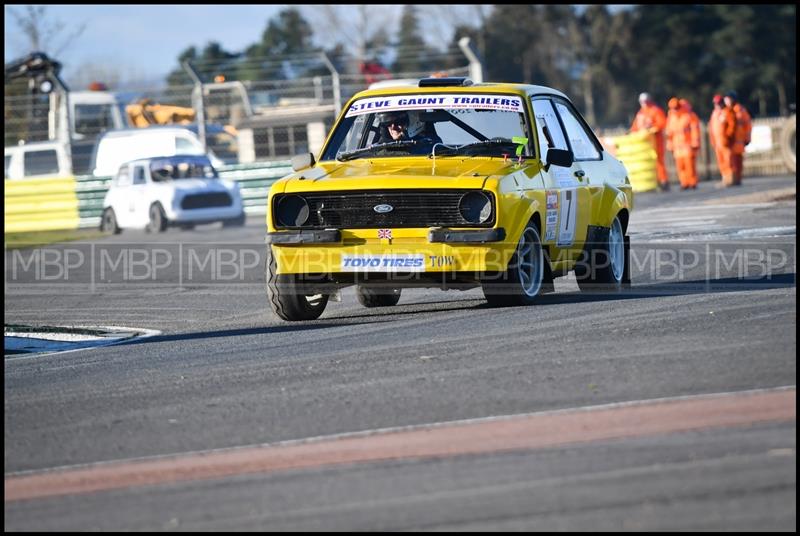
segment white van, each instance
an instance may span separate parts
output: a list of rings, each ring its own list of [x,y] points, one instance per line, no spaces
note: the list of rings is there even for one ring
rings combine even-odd
[[[167,126],[152,126],[154,127],[128,129],[109,131],[101,136],[96,145],[93,159],[92,172],[94,176],[110,176],[116,174],[123,163],[145,158],[180,155],[203,155],[207,154],[196,134],[186,128]],[[208,156],[216,168],[225,164],[209,151]]]
[[[34,142],[4,148],[5,172],[5,179],[20,179],[54,177],[68,177],[72,176],[69,156],[67,152],[66,145],[58,142]]]

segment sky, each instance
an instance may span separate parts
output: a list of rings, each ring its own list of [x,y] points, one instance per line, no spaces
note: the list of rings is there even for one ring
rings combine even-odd
[[[72,89],[84,89],[76,83],[87,84],[87,78],[108,82],[120,88],[164,85],[167,74],[178,67],[177,57],[191,45],[201,49],[209,42],[216,41],[227,51],[240,52],[250,45],[260,40],[269,20],[289,5],[282,4],[244,5],[46,5],[46,27],[59,23],[65,27],[44,51],[62,63],[62,77]],[[475,22],[475,10],[489,9],[487,5],[453,6],[443,7],[432,4],[426,13],[418,12],[424,32],[430,43],[440,49],[451,40],[453,24]],[[4,5],[4,55],[5,63],[29,53],[29,41],[9,9],[25,14],[26,4]],[[399,20],[403,4],[369,6],[384,22]],[[314,5],[293,5],[300,8],[304,18],[313,24]],[[86,25],[82,33],[62,49],[61,42],[81,25]],[[315,39],[324,39],[324,28],[315,28]],[[345,6],[355,14],[356,6]],[[334,43],[316,43],[328,47]]]
[[[58,22],[65,27],[52,42],[52,50],[44,49],[50,56],[62,63],[61,76],[71,88],[76,76],[86,80],[88,67],[109,69],[117,75],[120,87],[132,84],[163,85],[167,74],[178,67],[178,55],[192,45],[201,50],[208,42],[217,41],[226,51],[239,52],[260,40],[269,21],[289,4],[248,5],[45,5],[48,27]],[[4,55],[6,63],[30,52],[29,40],[10,10],[23,14],[28,4],[9,5],[4,5]],[[445,17],[422,16],[420,21],[434,45],[444,47],[452,34],[452,23]],[[403,6],[399,4],[369,6],[373,13],[379,13],[381,22],[398,20]],[[314,24],[315,5],[291,5],[301,9],[301,13],[310,23]],[[60,51],[60,42],[81,25],[85,25],[83,32]],[[472,9],[488,9],[488,6],[462,7],[457,15],[468,21]],[[315,28],[315,40],[324,39],[324,28]],[[355,5],[345,5],[344,10],[356,11]],[[433,13],[446,13],[447,7]],[[333,43],[318,43],[329,48]],[[91,75],[96,79],[103,74]]]
[[[47,5],[46,20],[63,23],[67,27],[76,27],[86,22],[85,30],[60,53],[52,52],[52,56],[63,64],[62,76],[68,83],[75,70],[89,64],[112,66],[122,72],[122,80],[161,80],[172,70],[176,68],[178,55],[191,45],[201,48],[209,41],[218,41],[225,50],[237,52],[260,39],[269,19],[278,13],[285,5]],[[4,7],[4,53],[5,63],[28,53],[27,40],[8,7],[22,14],[26,5],[6,5]],[[69,29],[58,35],[68,36]]]

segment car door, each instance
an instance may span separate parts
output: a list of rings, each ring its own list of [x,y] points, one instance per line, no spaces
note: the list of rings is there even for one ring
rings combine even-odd
[[[131,164],[131,177],[132,181],[130,195],[131,212],[134,220],[137,227],[145,227],[149,221],[150,192],[151,190],[148,186],[146,164],[143,163]]]
[[[543,244],[549,247],[551,260],[557,262],[576,257],[582,248],[586,238],[591,205],[588,183],[585,179],[585,172],[580,163],[576,161],[569,167],[551,165],[546,169],[542,168],[541,172],[546,193],[546,209],[543,230]],[[549,149],[571,150],[564,129],[550,97],[534,97],[532,101],[539,144],[539,153],[543,162],[547,162],[547,153]]]
[[[129,165],[125,163],[118,171],[111,184],[107,197],[107,205],[111,207],[114,211],[118,226],[124,228],[129,228],[133,226],[133,213],[134,205],[130,202],[131,190],[131,179]]]
[[[596,202],[599,203],[608,172],[607,162],[603,160],[602,147],[578,111],[568,102],[562,99],[554,98],[554,105],[566,133],[567,141],[572,151],[576,164],[584,174],[583,181],[590,194],[590,206]]]

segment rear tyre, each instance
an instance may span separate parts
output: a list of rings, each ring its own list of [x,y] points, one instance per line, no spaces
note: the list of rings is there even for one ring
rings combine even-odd
[[[364,306],[368,308],[393,306],[397,305],[401,296],[401,289],[381,289],[364,287],[359,285],[356,289],[356,295],[359,302]]]
[[[120,234],[123,230],[118,226],[114,210],[110,207],[105,209],[101,218],[101,223],[100,228],[102,232],[116,234]]]
[[[524,229],[507,269],[496,277],[486,278],[482,281],[483,292],[490,306],[530,305],[534,303],[541,292],[544,274],[544,254],[538,229],[533,222],[529,222]]]
[[[575,268],[575,272],[579,288],[585,292],[618,292],[628,285],[630,280],[629,269],[629,243],[623,233],[622,226],[619,218],[615,217],[607,235],[597,242],[588,244]]]
[[[304,295],[295,275],[291,274],[284,274],[278,275],[275,261],[271,246],[267,246],[266,276],[268,300],[273,312],[283,320],[292,321],[314,320],[318,318],[324,311],[329,299],[328,294]]]

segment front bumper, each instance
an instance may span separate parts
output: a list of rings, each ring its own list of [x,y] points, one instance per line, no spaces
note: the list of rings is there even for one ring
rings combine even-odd
[[[377,238],[377,230],[321,230],[287,231],[268,233],[267,240],[276,261],[278,274],[386,273],[471,272],[504,271],[516,247],[516,242],[508,242],[503,228],[474,230],[425,229],[392,229],[392,238]]]
[[[181,223],[191,223],[210,222],[234,219],[241,215],[243,211],[242,203],[234,203],[233,205],[225,207],[218,207],[194,209],[177,209],[165,210],[166,216],[170,222]]]

